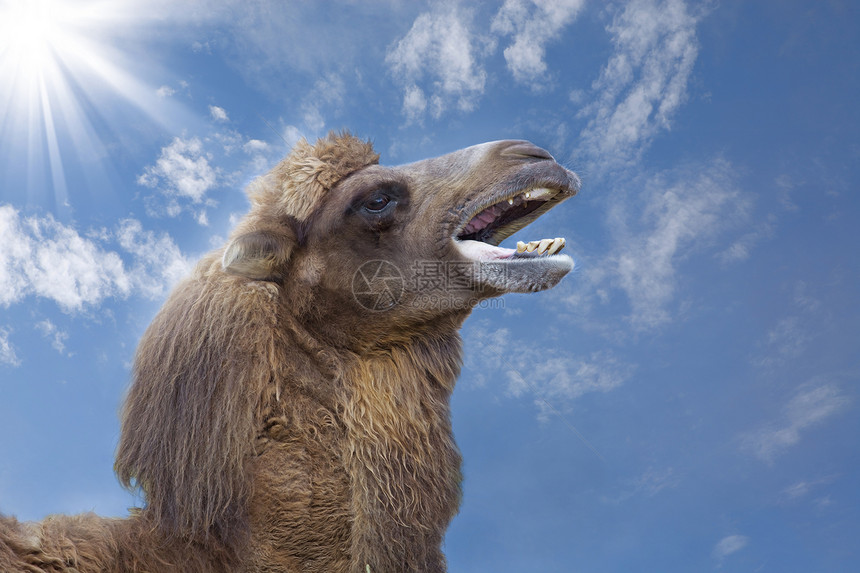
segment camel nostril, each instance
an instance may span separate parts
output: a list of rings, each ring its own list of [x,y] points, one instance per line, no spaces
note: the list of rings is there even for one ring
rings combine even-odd
[[[553,156],[545,150],[527,141],[514,141],[500,153],[502,157],[512,157],[519,158],[521,157],[544,160],[554,160]]]

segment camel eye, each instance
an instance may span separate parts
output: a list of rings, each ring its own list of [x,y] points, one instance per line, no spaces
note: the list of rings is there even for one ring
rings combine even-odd
[[[366,211],[373,213],[380,213],[388,207],[392,200],[388,195],[377,195],[365,202],[363,206]]]

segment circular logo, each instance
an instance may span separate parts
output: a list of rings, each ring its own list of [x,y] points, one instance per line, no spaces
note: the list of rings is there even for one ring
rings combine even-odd
[[[390,262],[382,260],[373,260],[364,263],[358,268],[353,277],[352,284],[352,292],[357,302],[363,307],[369,310],[378,311],[388,310],[398,303],[404,292],[404,279],[398,268]]]

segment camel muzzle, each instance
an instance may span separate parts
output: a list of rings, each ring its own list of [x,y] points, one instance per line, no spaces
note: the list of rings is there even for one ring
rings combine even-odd
[[[480,197],[473,201],[453,233],[452,239],[459,254],[478,264],[477,278],[483,286],[502,292],[532,292],[551,288],[574,267],[573,259],[560,253],[567,241],[562,237],[518,242],[516,249],[498,247],[503,240],[525,227],[557,205],[576,194],[580,186],[579,178],[575,174],[558,164],[548,152],[527,142],[498,142],[503,150],[498,153],[498,161],[506,163],[514,160],[518,164],[505,179],[480,193]]]

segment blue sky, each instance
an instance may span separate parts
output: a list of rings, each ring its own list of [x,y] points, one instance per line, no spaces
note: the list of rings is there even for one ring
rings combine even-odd
[[[373,140],[385,164],[405,163],[498,138],[530,139],[583,177],[582,193],[507,241],[563,236],[578,268],[555,289],[536,295],[510,295],[474,312],[463,329],[467,359],[453,399],[455,432],[465,459],[464,503],[445,540],[451,571],[621,572],[626,571],[855,571],[860,569],[860,262],[860,197],[860,10],[854,2],[739,2],[515,0],[500,2],[377,2],[281,3],[262,1],[47,2],[0,0],[0,511],[33,520],[55,512],[93,511],[118,516],[139,501],[119,487],[111,470],[121,403],[136,342],[173,285],[201,254],[220,245],[247,205],[242,187],[284,155],[294,141],[344,127]]]

